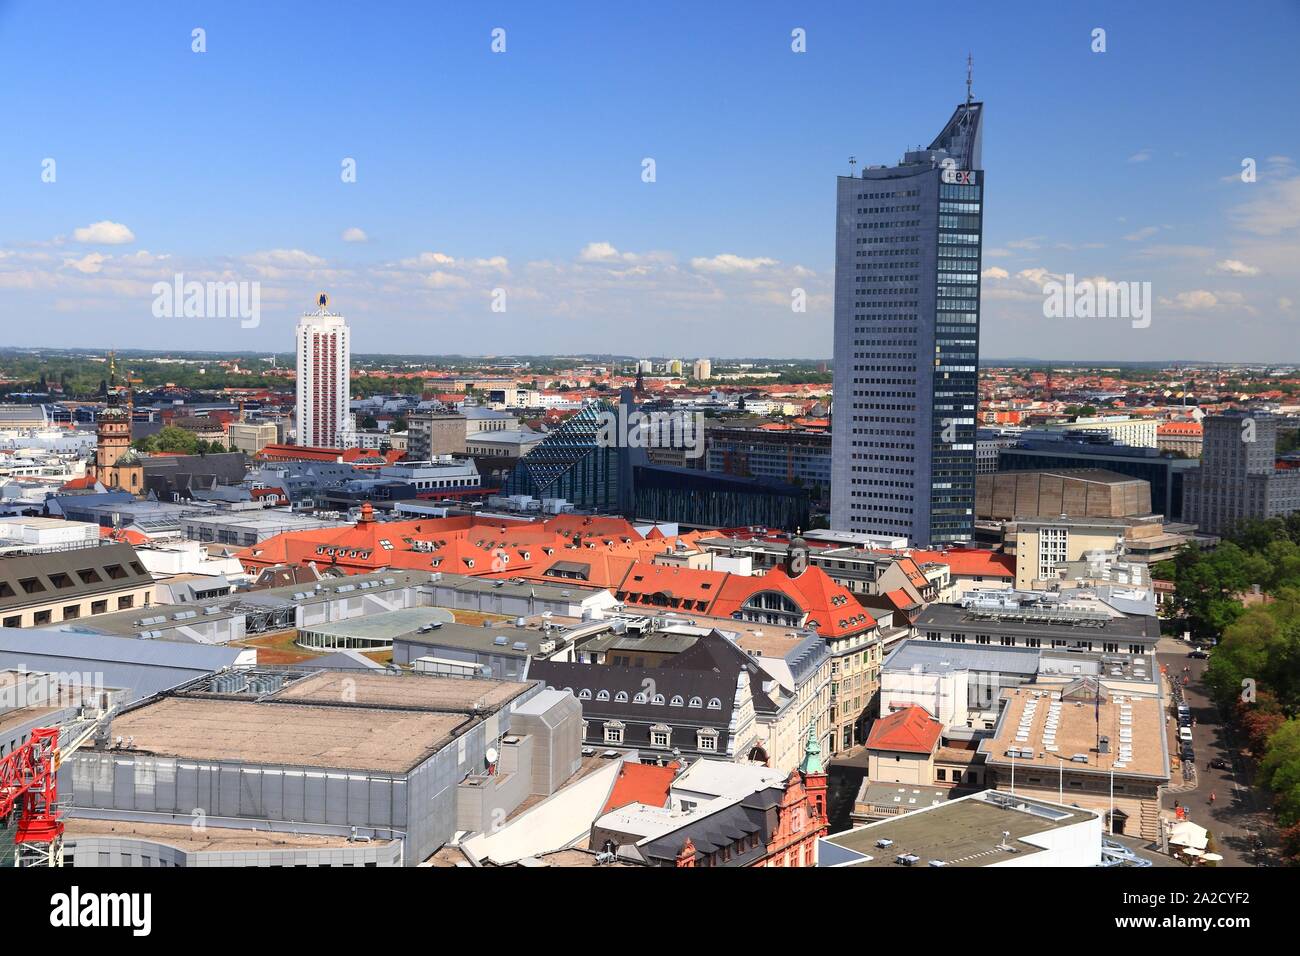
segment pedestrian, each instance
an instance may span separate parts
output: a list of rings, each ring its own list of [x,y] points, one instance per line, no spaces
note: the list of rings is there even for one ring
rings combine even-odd
[[[1215,801],[1217,796],[1215,792],[1211,792],[1209,799],[1209,804],[1213,805]]]

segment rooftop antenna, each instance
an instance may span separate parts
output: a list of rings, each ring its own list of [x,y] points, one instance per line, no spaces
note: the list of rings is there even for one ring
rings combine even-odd
[[[968,52],[967,73],[967,78],[966,82],[967,88],[967,94],[966,105],[969,107],[972,103],[972,92],[973,56]]]
[[[850,156],[849,160],[850,170],[850,178],[853,178],[857,161],[855,156]]]

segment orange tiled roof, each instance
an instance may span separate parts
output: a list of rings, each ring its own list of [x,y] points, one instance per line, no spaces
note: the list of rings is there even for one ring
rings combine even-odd
[[[874,722],[865,746],[870,750],[928,754],[933,753],[941,734],[942,725],[923,708],[916,706],[910,706],[878,719]]]
[[[673,763],[663,767],[624,761],[617,779],[601,813],[606,813],[633,803],[639,803],[654,807],[667,806],[669,791],[679,765]]]
[[[962,575],[1005,578],[1015,578],[1015,560],[1013,556],[984,549],[974,549],[958,548],[946,552],[913,550],[912,557],[914,562],[947,564],[954,575]]]

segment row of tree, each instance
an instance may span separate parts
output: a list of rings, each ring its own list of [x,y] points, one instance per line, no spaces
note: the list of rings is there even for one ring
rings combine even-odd
[[[1248,522],[1210,553],[1187,548],[1171,564],[1176,590],[1176,606],[1194,636],[1219,638],[1204,678],[1217,703],[1234,719],[1251,752],[1259,757],[1258,781],[1274,793],[1274,811],[1282,830],[1283,856],[1293,865],[1300,864],[1300,513],[1281,519]],[[1259,602],[1247,607],[1241,598],[1259,588]]]
[[[147,453],[213,454],[238,451],[233,446],[228,447],[218,440],[209,441],[198,437],[195,433],[176,426],[169,425],[163,427],[159,432],[133,441],[132,445],[136,450]]]

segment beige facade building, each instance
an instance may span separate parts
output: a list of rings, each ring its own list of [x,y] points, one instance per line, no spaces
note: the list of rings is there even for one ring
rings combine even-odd
[[[462,454],[466,452],[467,419],[464,415],[437,412],[429,410],[418,410],[410,413],[407,420],[406,449],[408,457],[414,460],[425,461],[442,455]]]
[[[154,597],[154,580],[127,543],[97,543],[92,545],[52,551],[10,552],[0,557],[0,625],[7,627],[39,627],[108,613],[150,606]]]
[[[982,520],[1013,520],[1017,518],[1052,517],[1083,517],[1116,518],[1151,514],[1151,494],[1149,482],[1101,469],[1073,469],[1057,471],[1012,471],[976,476],[976,517]]]
[[[249,455],[255,455],[268,445],[278,443],[278,426],[271,422],[231,422],[228,427],[228,438],[230,446]]]

